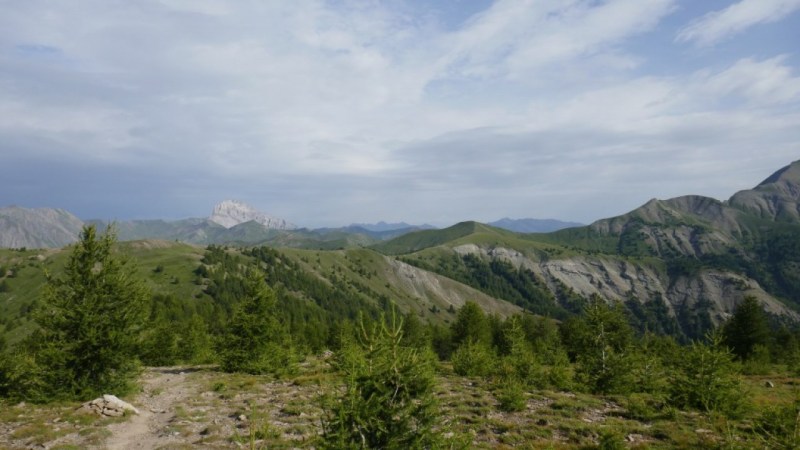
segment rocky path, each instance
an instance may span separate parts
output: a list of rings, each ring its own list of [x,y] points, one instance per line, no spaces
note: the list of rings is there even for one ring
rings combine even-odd
[[[141,449],[153,449],[183,442],[179,433],[169,431],[170,424],[175,418],[175,407],[183,403],[193,392],[188,392],[193,389],[186,381],[187,374],[179,368],[149,368],[142,379],[144,392],[131,402],[139,409],[140,414],[132,416],[130,420],[109,426],[109,430],[112,434],[102,448],[114,450]]]

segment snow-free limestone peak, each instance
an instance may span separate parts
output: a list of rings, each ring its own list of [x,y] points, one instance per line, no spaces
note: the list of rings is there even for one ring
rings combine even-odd
[[[259,211],[253,207],[242,202],[231,200],[225,200],[215,206],[209,220],[226,228],[231,228],[240,224],[252,221],[259,223],[267,228],[283,230],[295,229],[296,226],[282,219],[269,216]]]

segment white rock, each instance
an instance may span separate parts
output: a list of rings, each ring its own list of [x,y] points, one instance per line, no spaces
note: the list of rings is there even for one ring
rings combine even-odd
[[[102,399],[107,403],[106,407],[110,407],[107,405],[112,405],[117,409],[124,411],[130,411],[138,415],[140,411],[132,405],[124,401],[113,395],[105,394]]]
[[[297,228],[296,226],[287,222],[282,219],[271,217],[242,202],[230,200],[226,200],[215,206],[209,220],[213,222],[228,228],[251,221],[254,221],[268,228],[285,230]]]
[[[111,416],[115,417],[122,416],[127,410],[138,415],[139,411],[137,408],[113,395],[107,394],[99,398],[90,401],[83,404],[80,409],[85,411],[107,416]]]

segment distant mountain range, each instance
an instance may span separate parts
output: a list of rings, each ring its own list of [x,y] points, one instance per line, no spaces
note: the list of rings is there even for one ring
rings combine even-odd
[[[210,244],[264,245],[327,249],[369,245],[396,237],[413,231],[435,229],[431,224],[413,225],[405,222],[389,223],[382,221],[373,224],[355,223],[344,227],[311,229],[300,228],[283,219],[270,216],[245,203],[233,200],[226,200],[214,206],[210,216],[206,218],[192,218],[172,221],[158,220],[114,221],[120,240],[163,239],[203,245]],[[105,227],[110,221],[95,219],[82,221],[66,210],[44,208],[30,209],[14,206],[0,209],[0,248],[37,248],[60,247],[76,241],[84,223]],[[545,232],[577,225],[573,223],[554,220],[523,219],[517,220],[503,219],[492,224],[498,227],[520,232]]]
[[[358,229],[362,229],[371,232],[383,232],[412,229],[432,229],[437,228],[429,224],[417,225],[412,225],[405,222],[393,223],[388,223],[381,221],[375,224],[359,223],[354,223],[345,228]]]
[[[474,222],[463,222],[444,229],[424,229],[406,224],[355,224],[345,227],[312,230],[292,227],[238,202],[225,202],[208,218],[168,222],[159,220],[118,222],[121,239],[152,239],[128,244],[132,247],[190,247],[195,254],[199,248],[177,244],[175,240],[199,244],[224,243],[312,249],[316,251],[283,250],[280,257],[314,278],[329,279],[331,286],[349,286],[376,303],[394,298],[409,310],[442,320],[442,310],[482,294],[482,305],[492,312],[509,305],[551,317],[565,318],[580,311],[587,298],[596,296],[625,305],[634,322],[643,329],[690,339],[700,339],[708,329],[726,319],[745,296],[754,296],[776,321],[800,323],[800,160],[782,168],[752,189],[737,192],[726,202],[694,194],[665,200],[653,199],[627,214],[548,232],[522,233]],[[65,211],[0,208],[0,242],[9,247],[59,246],[75,238],[83,222]],[[6,263],[13,273],[28,266],[25,259]],[[531,221],[504,221],[498,221],[510,227],[530,226]],[[319,252],[315,250],[342,249],[347,251]],[[13,260],[18,252],[6,252]]]
[[[504,218],[497,221],[489,222],[488,225],[520,233],[543,233],[555,231],[567,228],[583,226],[584,224],[573,222],[568,222],[552,219],[533,219],[529,218],[523,219],[516,219]]]

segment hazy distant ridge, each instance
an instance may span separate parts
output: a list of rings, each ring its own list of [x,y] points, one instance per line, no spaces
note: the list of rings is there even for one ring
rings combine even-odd
[[[18,248],[25,247],[32,248],[61,247],[76,241],[83,225],[81,220],[65,210],[49,208],[40,208],[32,209],[15,206],[0,208],[0,247],[9,248]]]
[[[489,225],[515,232],[525,233],[550,232],[568,228],[583,226],[584,224],[573,222],[567,222],[554,219],[535,219],[531,218],[517,219],[504,218],[487,224]]]

